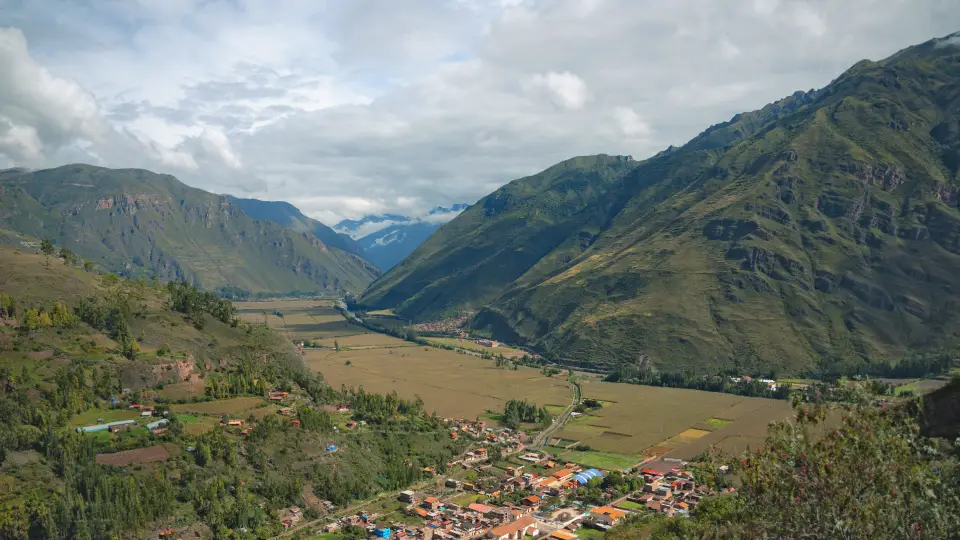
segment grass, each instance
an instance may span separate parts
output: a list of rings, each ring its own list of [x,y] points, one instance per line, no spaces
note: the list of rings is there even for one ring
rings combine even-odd
[[[102,409],[91,409],[77,415],[70,419],[69,425],[77,427],[98,424],[97,419],[102,417],[104,423],[126,420],[135,420],[140,418],[140,414],[138,410],[122,409],[112,409],[108,410]]]
[[[645,457],[638,455],[621,454],[592,451],[587,451],[567,450],[555,447],[548,447],[549,452],[556,455],[559,459],[575,463],[585,467],[594,468],[611,471],[625,469],[635,465]]]
[[[719,429],[724,427],[734,422],[732,420],[728,420],[716,418],[710,418],[703,422],[708,426],[715,429]]]
[[[170,406],[171,410],[177,413],[187,413],[211,415],[240,415],[264,405],[265,403],[263,399],[254,397],[238,397],[229,399],[198,403],[184,404],[175,404]]]
[[[481,502],[485,500],[487,496],[476,493],[464,493],[454,497],[450,499],[452,502],[461,506],[466,506],[473,503]]]
[[[427,337],[426,340],[432,343],[465,349],[480,352],[488,352],[494,355],[502,354],[506,358],[519,358],[527,354],[524,350],[517,349],[502,345],[494,348],[482,346],[469,339],[461,340],[457,338]]]
[[[616,505],[617,507],[630,510],[640,510],[645,508],[645,506],[641,504],[629,500],[625,500],[620,503]]]
[[[584,540],[602,540],[604,533],[598,530],[581,527],[575,533],[579,539]]]

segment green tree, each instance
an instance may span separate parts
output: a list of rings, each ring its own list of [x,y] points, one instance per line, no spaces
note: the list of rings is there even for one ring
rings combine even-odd
[[[92,271],[94,268],[94,264],[89,260],[84,259],[83,264],[83,269],[88,272]]]
[[[70,265],[73,263],[74,255],[70,249],[64,247],[60,249],[59,254],[58,253],[59,258],[63,259],[66,265]]]
[[[68,310],[65,304],[61,301],[57,301],[54,306],[51,316],[53,326],[61,328],[69,327],[74,325],[76,321],[76,316]]]
[[[36,330],[41,327],[41,323],[38,310],[31,307],[25,311],[21,323],[24,328],[28,330]]]
[[[4,292],[0,292],[0,315],[9,318],[16,318],[16,302],[14,298]]]
[[[41,240],[40,249],[43,254],[48,255],[53,255],[55,251],[54,245],[51,239],[46,238]]]

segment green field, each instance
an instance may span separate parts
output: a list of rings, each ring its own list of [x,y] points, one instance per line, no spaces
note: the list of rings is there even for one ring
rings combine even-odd
[[[732,420],[728,420],[716,418],[711,418],[704,421],[704,424],[711,427],[715,429],[719,429],[724,427],[734,422]]]
[[[134,420],[140,418],[140,412],[136,410],[124,409],[91,409],[71,418],[69,425],[78,427],[98,424],[97,419],[102,417],[104,423],[126,420]]]
[[[636,454],[632,455],[593,451],[586,451],[568,450],[556,447],[547,447],[546,450],[561,460],[569,461],[585,467],[595,468],[605,470],[622,470],[633,466],[645,458],[644,456]]]
[[[645,508],[645,506],[641,504],[629,500],[625,500],[620,503],[616,505],[616,507],[625,509],[630,510],[641,510]]]
[[[224,414],[233,415],[240,415],[265,405],[264,399],[253,397],[238,397],[229,399],[206,402],[185,404],[175,404],[170,406],[171,410],[177,413],[188,413],[212,415],[220,415]]]

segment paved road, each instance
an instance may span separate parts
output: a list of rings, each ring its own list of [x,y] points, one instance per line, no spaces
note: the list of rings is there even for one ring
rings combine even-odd
[[[570,383],[572,387],[572,398],[571,403],[560,416],[556,418],[550,426],[538,435],[530,446],[531,449],[538,449],[548,440],[550,436],[560,430],[570,418],[576,406],[580,404],[582,400],[582,392],[579,384],[575,379],[571,379]]]

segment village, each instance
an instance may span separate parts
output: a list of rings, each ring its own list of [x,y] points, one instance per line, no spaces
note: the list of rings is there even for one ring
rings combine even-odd
[[[471,437],[478,444],[459,459],[448,463],[448,474],[437,477],[430,487],[420,490],[405,490],[395,496],[405,515],[397,520],[395,512],[383,513],[362,509],[318,525],[310,532],[322,538],[333,538],[339,533],[349,533],[349,537],[394,538],[417,540],[447,539],[460,540],[484,538],[503,540],[519,540],[523,538],[545,538],[561,540],[596,537],[636,513],[657,513],[677,518],[689,516],[703,497],[714,494],[706,485],[697,484],[694,473],[684,468],[687,463],[677,460],[653,459],[623,471],[608,471],[555,460],[549,453],[528,449],[528,434],[508,429],[487,427],[485,422],[447,419],[452,437]],[[304,519],[301,509],[291,509],[284,523],[285,527],[295,527]],[[424,472],[436,474],[429,466]]]

